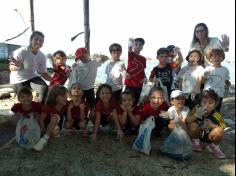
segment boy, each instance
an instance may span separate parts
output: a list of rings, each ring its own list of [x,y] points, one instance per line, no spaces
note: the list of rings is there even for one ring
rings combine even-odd
[[[214,155],[218,158],[225,158],[225,154],[220,150],[219,145],[220,143],[223,139],[225,124],[223,119],[220,113],[216,110],[215,109],[218,103],[219,103],[217,94],[212,90],[206,90],[202,92],[201,97],[201,101],[200,106],[197,106],[191,111],[186,119],[186,124],[187,122],[190,137],[192,138],[192,142],[193,150],[201,152],[202,148],[200,144],[200,140],[211,144],[207,147],[209,151],[214,153]]]
[[[141,55],[140,54],[140,53],[142,50],[145,43],[145,42],[143,38],[135,38],[133,44],[131,41],[131,46],[129,47],[128,58],[127,74],[125,79],[124,83],[126,86],[126,88],[124,89],[132,91],[135,97],[135,103],[137,104],[139,100],[140,95],[142,90],[143,83],[146,82],[146,76],[144,71],[146,67],[146,58]]]
[[[39,114],[41,111],[41,104],[37,102],[32,101],[33,97],[32,93],[30,89],[26,87],[22,87],[18,92],[17,95],[19,103],[14,104],[11,109],[12,112],[15,113],[12,118],[13,118],[12,121],[17,122],[16,131],[16,139],[20,146],[24,148],[31,149],[38,141],[40,137],[40,129],[37,119],[38,121]]]
[[[90,109],[90,113],[93,113],[93,110],[95,105],[95,101],[94,86],[98,67],[107,60],[108,60],[108,57],[103,55],[95,56],[97,57],[92,60],[91,61],[90,57],[85,48],[78,48],[75,53],[75,61],[77,62],[72,65],[72,74],[68,85],[69,89],[71,84],[75,83],[79,83],[84,92],[84,97],[89,105]],[[93,117],[93,114],[89,114],[92,115]]]
[[[66,55],[64,51],[58,50],[53,55],[53,57],[50,53],[48,56],[50,59],[52,63],[53,71],[55,72],[50,81],[49,87],[51,87],[56,84],[64,85],[70,75],[70,67],[66,65],[67,56]]]
[[[183,61],[183,56],[180,50],[180,48],[173,45],[169,45],[170,46],[167,46],[168,51],[169,49],[169,61],[170,65],[173,70],[175,74],[179,74],[177,73],[181,70],[181,66]]]
[[[225,87],[224,89],[225,84],[228,86],[232,85],[231,84],[229,80],[230,80],[229,74],[229,70],[225,67],[221,65],[221,64],[225,58],[225,55],[223,50],[221,49],[211,49],[209,55],[209,60],[212,65],[206,67],[204,71],[203,80],[204,86],[204,90],[208,90],[211,89],[215,91],[219,97],[219,103],[217,107],[215,108],[219,111],[220,111],[222,103],[223,97],[224,97]]]
[[[157,86],[159,83],[159,79],[162,81],[163,85],[167,87],[168,97],[170,97],[171,90],[173,89],[173,76],[172,69],[170,66],[168,58],[169,58],[169,49],[165,48],[159,48],[157,52],[157,59],[159,60],[159,64],[155,67],[153,69],[151,72],[149,79],[150,81],[155,83]]]

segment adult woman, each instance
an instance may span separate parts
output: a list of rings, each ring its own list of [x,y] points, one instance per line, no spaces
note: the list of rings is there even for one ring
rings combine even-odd
[[[196,25],[194,29],[193,40],[192,38],[191,48],[195,48],[200,50],[204,56],[206,56],[208,48],[209,49],[215,48],[214,49],[218,48],[222,48],[223,50],[227,52],[229,49],[229,38],[226,34],[222,35],[222,39],[221,41],[216,37],[209,37],[209,31],[207,25],[204,23],[200,23]],[[206,57],[203,57],[201,60],[201,65],[204,66],[210,65],[208,61],[205,59]]]
[[[16,93],[19,89],[24,86],[30,88],[34,90],[39,94],[38,99],[38,101],[44,103],[48,88],[47,84],[45,82],[40,76],[40,75],[45,79],[50,81],[51,77],[47,72],[45,55],[39,50],[43,45],[44,41],[44,37],[43,33],[38,31],[35,31],[31,34],[30,39],[30,43],[28,47],[23,47],[19,49],[14,52],[14,57],[10,55],[9,61],[10,59],[10,63],[9,67],[11,72],[10,75],[10,84],[13,84],[13,88]]]

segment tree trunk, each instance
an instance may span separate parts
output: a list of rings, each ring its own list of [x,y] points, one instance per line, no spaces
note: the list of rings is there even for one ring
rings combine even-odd
[[[84,24],[85,40],[85,47],[90,55],[90,35],[89,20],[89,0],[85,0],[83,1],[84,7]]]
[[[31,29],[33,33],[35,31],[34,18],[34,7],[33,0],[30,0],[30,17]]]

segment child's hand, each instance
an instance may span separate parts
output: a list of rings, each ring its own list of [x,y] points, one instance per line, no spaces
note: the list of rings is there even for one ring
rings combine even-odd
[[[165,119],[169,119],[169,116],[168,111],[162,111],[161,109],[161,113],[160,111],[159,116]]]
[[[80,109],[80,110],[84,110],[85,106],[84,103],[82,103],[79,105]]]
[[[10,65],[13,65],[17,67],[20,67],[21,65],[20,61],[16,59],[12,56],[10,56],[9,59]]]
[[[127,112],[127,108],[123,105],[121,105],[121,108],[126,112]]]

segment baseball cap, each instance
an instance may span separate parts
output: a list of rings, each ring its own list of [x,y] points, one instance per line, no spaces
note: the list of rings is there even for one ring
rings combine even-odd
[[[80,57],[87,53],[87,52],[86,48],[78,48],[75,53],[75,60],[79,59]]]
[[[171,92],[170,99],[172,99],[182,96],[185,98],[186,98],[186,96],[182,91],[178,90],[175,90]]]

